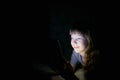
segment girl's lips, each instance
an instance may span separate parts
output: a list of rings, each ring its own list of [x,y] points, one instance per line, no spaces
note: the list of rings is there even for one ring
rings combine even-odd
[[[80,48],[78,47],[73,47],[76,48]]]

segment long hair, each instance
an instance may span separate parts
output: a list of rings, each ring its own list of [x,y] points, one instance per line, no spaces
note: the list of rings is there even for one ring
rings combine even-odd
[[[98,55],[98,51],[95,45],[95,39],[94,38],[96,37],[92,36],[95,34],[92,34],[91,30],[92,32],[92,28],[91,25],[87,24],[76,24],[72,25],[72,27],[70,28],[70,32],[77,32],[83,35],[87,41],[87,43],[85,51],[85,61],[83,67],[83,68],[85,72],[86,73],[92,70],[93,68],[94,70],[94,66],[96,61],[96,56]]]

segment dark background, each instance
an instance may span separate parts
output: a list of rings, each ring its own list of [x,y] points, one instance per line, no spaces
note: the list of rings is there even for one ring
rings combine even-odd
[[[69,32],[69,28],[70,28],[72,23],[76,22],[85,23],[92,25],[92,27],[91,27],[95,36],[96,44],[96,45],[100,51],[101,55],[101,59],[100,66],[101,74],[100,72],[101,78],[115,78],[116,78],[117,64],[118,55],[117,57],[118,52],[116,52],[116,45],[119,43],[117,42],[118,36],[116,24],[114,21],[115,14],[110,13],[113,12],[115,12],[115,10],[111,8],[89,8],[82,8],[78,5],[80,4],[72,3],[55,3],[57,4],[46,4],[45,6],[41,6],[39,9],[39,6],[33,7],[30,8],[30,12],[28,18],[30,21],[31,22],[27,22],[30,24],[28,36],[29,38],[27,42],[28,42],[28,46],[31,47],[28,49],[30,53],[32,61],[32,64],[45,64],[49,65],[53,64],[61,65],[57,63],[60,62],[61,62],[59,46],[58,45],[57,41],[58,39],[60,43],[62,48],[63,54],[64,52],[63,56],[65,56],[67,60],[69,60],[71,52],[70,39]]]

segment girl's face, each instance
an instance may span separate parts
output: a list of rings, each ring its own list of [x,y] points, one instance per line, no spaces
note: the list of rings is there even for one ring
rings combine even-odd
[[[79,53],[84,52],[87,44],[87,40],[85,38],[81,33],[76,32],[72,32],[70,33],[71,37],[71,45],[76,53]]]

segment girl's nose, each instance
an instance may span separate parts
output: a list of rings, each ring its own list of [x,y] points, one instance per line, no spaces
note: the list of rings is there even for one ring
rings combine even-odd
[[[76,40],[73,41],[76,45],[77,41]]]

